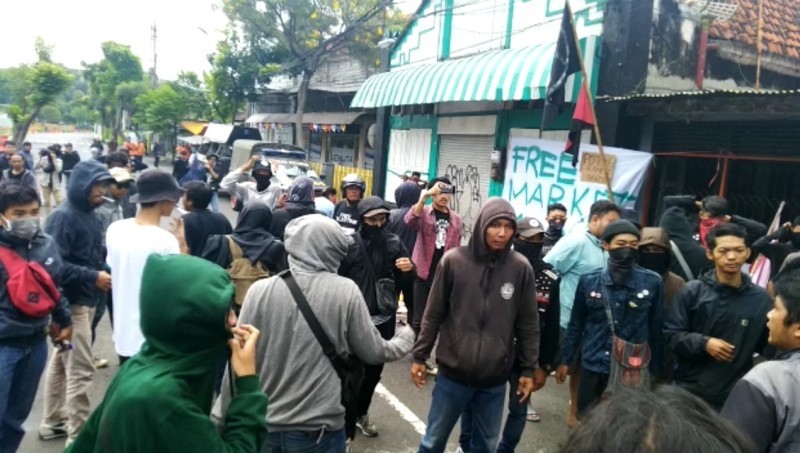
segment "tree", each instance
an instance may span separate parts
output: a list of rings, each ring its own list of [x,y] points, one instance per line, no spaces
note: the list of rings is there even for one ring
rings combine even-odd
[[[209,102],[215,116],[222,122],[233,122],[236,114],[247,100],[255,100],[259,92],[259,86],[268,82],[270,76],[277,69],[277,65],[273,63],[275,59],[273,54],[251,41],[243,39],[234,27],[229,27],[226,33],[226,39],[217,44],[216,53],[209,56],[209,61],[212,66],[211,71],[206,74],[205,81],[208,87]]]
[[[143,128],[159,133],[168,134],[172,132],[174,128],[185,116],[188,109],[188,104],[187,99],[173,88],[171,84],[163,84],[157,88],[142,94],[136,98],[135,102],[137,107],[137,112],[133,119]]]
[[[114,138],[118,136],[121,131],[122,111],[125,103],[136,98],[126,99],[120,99],[117,95],[117,87],[126,82],[139,82],[145,80],[140,59],[134,54],[128,46],[109,41],[102,43],[101,47],[104,57],[100,62],[92,64],[84,64],[85,69],[84,76],[89,83],[89,94],[93,108],[97,111],[103,126],[112,129]]]
[[[43,122],[50,123],[60,123],[62,120],[62,114],[58,107],[51,105],[45,105],[41,110],[38,116],[38,119]]]
[[[203,120],[212,119],[211,107],[209,99],[209,93],[205,85],[200,78],[195,72],[188,71],[182,71],[178,76],[176,81],[171,83],[174,90],[185,97],[187,101],[187,119]]]
[[[66,90],[71,81],[71,77],[64,68],[49,62],[40,61],[31,67],[17,74],[24,75],[24,83],[17,87],[13,101],[8,109],[8,113],[14,124],[14,141],[23,142],[31,124],[39,114],[43,107],[51,103]]]
[[[387,21],[387,17],[391,17],[393,23],[404,16],[397,10],[391,10],[388,14],[384,14],[389,4],[386,0],[351,0],[343,2],[339,0],[224,0],[223,9],[234,27],[241,27],[246,38],[255,45],[272,50],[273,55],[280,57],[281,71],[290,75],[295,75],[301,78],[297,96],[296,127],[296,145],[303,147],[302,125],[308,87],[312,76],[316,72],[327,55],[346,52],[368,65],[377,60],[377,41],[383,37],[383,27]]]

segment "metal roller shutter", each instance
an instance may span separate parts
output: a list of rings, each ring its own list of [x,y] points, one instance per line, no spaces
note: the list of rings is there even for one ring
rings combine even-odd
[[[494,145],[494,136],[441,135],[440,138],[438,168],[438,173],[449,178],[456,187],[456,192],[451,201],[451,208],[462,217],[465,229],[463,243],[467,242],[471,236],[473,226],[484,201],[488,198],[490,177],[490,158]]]

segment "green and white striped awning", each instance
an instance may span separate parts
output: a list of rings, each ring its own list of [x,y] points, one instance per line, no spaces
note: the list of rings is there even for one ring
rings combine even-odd
[[[356,94],[350,108],[371,108],[398,105],[409,105],[461,101],[499,101],[544,99],[549,78],[556,42],[527,48],[496,50],[469,57],[444,61],[430,64],[405,66],[388,72],[375,75],[366,80]],[[599,65],[595,64],[597,59],[596,37],[591,36],[580,40],[587,70],[594,80]],[[567,82],[566,101],[576,100],[582,77],[578,74]]]

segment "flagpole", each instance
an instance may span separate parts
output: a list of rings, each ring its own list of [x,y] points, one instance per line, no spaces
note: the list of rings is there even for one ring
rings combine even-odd
[[[597,146],[603,163],[603,173],[605,177],[609,196],[608,199],[613,203],[615,201],[611,183],[611,178],[609,173],[601,135],[595,108],[594,101],[590,87],[591,82],[585,66],[579,39],[573,17],[571,5],[569,0],[565,0],[565,7],[569,9],[569,15],[570,27],[575,39],[577,52],[583,78],[582,89],[586,90],[586,94],[588,99],[593,119],[593,128],[597,142]]]

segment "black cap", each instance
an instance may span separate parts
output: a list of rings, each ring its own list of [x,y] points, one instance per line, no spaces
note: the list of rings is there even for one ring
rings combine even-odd
[[[170,174],[156,169],[143,172],[139,177],[136,184],[138,193],[130,197],[131,203],[151,203],[163,201],[172,201],[177,202],[183,194],[184,190],[180,188]]]
[[[625,220],[618,220],[606,226],[601,238],[604,242],[609,243],[614,239],[614,237],[620,234],[631,234],[641,239],[641,233],[639,229],[629,221]]]
[[[364,199],[359,202],[358,209],[359,217],[371,216],[377,214],[381,213],[388,214],[389,212],[385,204],[384,200],[377,196],[371,196]]]
[[[274,174],[273,173],[270,162],[265,158],[263,158],[255,162],[252,169],[253,172],[267,170],[270,174]]]

